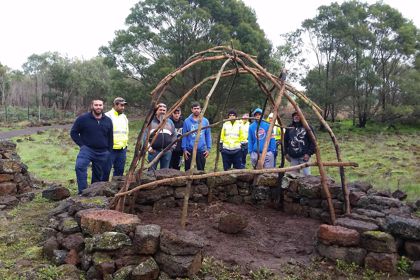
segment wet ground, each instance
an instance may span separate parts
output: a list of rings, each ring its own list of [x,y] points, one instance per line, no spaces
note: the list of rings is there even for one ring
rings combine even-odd
[[[238,265],[244,269],[249,270],[264,267],[277,271],[287,262],[309,264],[311,260],[316,254],[314,248],[314,241],[320,222],[316,220],[289,215],[277,210],[266,207],[242,204],[238,205],[218,202],[209,205],[203,204],[194,204],[189,207],[189,214],[186,229],[195,233],[205,239],[206,243],[204,250],[204,255],[213,257],[230,265]],[[169,208],[156,213],[144,212],[139,215],[143,223],[160,225],[164,229],[173,230],[180,229],[181,208]],[[218,230],[218,219],[225,213],[234,213],[242,215],[248,219],[248,225],[243,232],[236,234],[223,233]]]

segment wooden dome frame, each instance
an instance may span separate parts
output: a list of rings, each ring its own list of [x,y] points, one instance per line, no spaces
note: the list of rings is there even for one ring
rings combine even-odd
[[[326,197],[332,224],[335,224],[336,217],[331,197],[327,183],[327,175],[324,166],[339,166],[341,185],[344,196],[345,213],[350,214],[349,193],[347,187],[344,166],[350,166],[357,167],[356,162],[342,162],[340,150],[336,137],[328,124],[321,115],[322,109],[302,93],[285,81],[285,76],[280,78],[270,73],[257,63],[253,57],[241,51],[225,46],[218,46],[195,54],[185,61],[182,65],[162,79],[151,93],[152,98],[149,110],[137,139],[133,159],[125,179],[124,185],[114,198],[112,208],[125,212],[127,195],[131,197],[131,209],[135,200],[135,194],[140,190],[153,188],[159,185],[181,180],[187,182],[182,212],[181,225],[185,227],[192,180],[221,176],[228,174],[242,174],[283,173],[287,171],[299,170],[309,166],[318,166],[322,187]],[[240,74],[249,74],[253,76],[261,90],[265,95],[272,109],[273,116],[283,128],[279,113],[279,107],[284,96],[299,115],[302,123],[315,145],[316,162],[302,164],[285,168],[274,168],[264,169],[263,164],[275,122],[271,122],[269,128],[264,146],[255,169],[245,169],[209,172],[205,174],[197,174],[195,162],[199,137],[196,138],[192,155],[191,169],[187,171],[186,175],[177,177],[164,179],[145,184],[141,184],[133,187],[132,185],[141,174],[151,166],[174,144],[182,138],[194,132],[200,133],[203,128],[201,121],[207,109],[211,97],[221,78]],[[209,61],[218,61],[224,60],[223,64],[217,73],[202,80],[190,89],[168,109],[158,129],[162,128],[175,110],[184,104],[194,91],[207,82],[214,81],[212,86],[206,97],[200,116],[199,129],[184,134],[156,156],[154,160],[145,166],[148,146],[143,143],[143,139],[149,139],[148,127],[154,116],[154,109],[159,102],[167,87],[174,78],[196,64]],[[319,145],[306,119],[297,103],[286,91],[304,102],[313,112],[329,134],[335,148],[337,162],[322,162]],[[207,126],[212,128],[229,120],[226,119]],[[229,63],[235,65],[232,69],[224,70]],[[151,141],[152,144],[156,139],[156,134]],[[272,89],[277,91],[271,94]],[[271,90],[266,86],[270,84]]]

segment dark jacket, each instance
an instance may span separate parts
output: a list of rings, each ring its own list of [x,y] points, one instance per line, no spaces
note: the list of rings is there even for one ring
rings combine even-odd
[[[315,145],[306,130],[303,126],[301,122],[296,123],[292,122],[286,130],[284,137],[285,152],[292,158],[298,158],[302,157],[307,153],[310,157],[315,151]],[[315,136],[313,128],[310,126],[311,129]]]
[[[74,142],[80,147],[85,145],[90,148],[98,152],[108,150],[112,150],[113,144],[113,129],[112,120],[104,114],[102,114],[102,119],[97,120],[90,111],[78,117],[75,121],[73,125],[71,130],[70,135]]]
[[[166,123],[158,132],[157,129],[161,122],[155,116],[152,121],[150,125],[150,132],[149,143],[150,143],[156,133],[158,133],[158,135],[155,141],[152,145],[153,150],[162,150],[164,149],[174,141],[176,140],[175,126],[171,119],[167,119]]]
[[[177,121],[175,121],[172,117],[171,119],[175,127],[175,130],[177,138],[179,138],[183,133],[183,125],[184,121],[181,118]],[[182,152],[182,148],[181,145],[182,141],[178,141],[175,149],[173,150],[176,152]]]

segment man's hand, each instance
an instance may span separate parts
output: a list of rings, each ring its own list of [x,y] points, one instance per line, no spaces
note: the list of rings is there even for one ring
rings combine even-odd
[[[291,162],[291,159],[289,155],[287,153],[285,157],[288,162]]]
[[[305,154],[303,158],[303,159],[305,162],[309,161],[310,157],[308,154]]]
[[[190,151],[189,153],[186,149],[186,151],[184,151],[184,156],[185,160],[188,160],[190,155]]]
[[[209,151],[205,151],[203,154],[205,159],[206,158],[209,156]]]
[[[152,148],[150,147],[148,150],[149,153],[151,154],[155,154],[156,151]]]

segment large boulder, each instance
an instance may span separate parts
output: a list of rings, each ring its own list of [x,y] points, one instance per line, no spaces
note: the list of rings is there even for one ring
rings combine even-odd
[[[155,258],[161,269],[165,272],[171,277],[187,277],[191,278],[201,269],[202,263],[202,256],[200,252],[194,255],[190,255],[184,256],[167,254],[161,251],[156,254]]]
[[[397,245],[395,240],[393,236],[387,233],[379,231],[367,231],[361,234],[361,246],[371,252],[384,253],[393,253],[397,252]]]
[[[76,233],[66,236],[62,241],[62,246],[68,250],[72,250],[73,249],[77,251],[78,252],[82,251],[84,248],[84,238],[82,234],[80,233]]]
[[[99,209],[97,210],[88,210],[80,212],[80,222],[82,231],[91,235],[112,231],[127,233],[134,231],[136,226],[140,223],[140,219],[134,215],[112,210]]]
[[[103,232],[105,233],[95,235],[91,238],[86,238],[85,243],[86,241],[86,251],[90,252],[97,251],[111,251],[123,248],[123,247],[132,245],[132,241],[126,234],[118,232]]]
[[[110,181],[112,182],[96,182],[92,184],[81,193],[85,197],[93,197],[100,196],[113,197],[119,190],[119,182],[115,181]]]
[[[353,262],[359,265],[362,265],[366,254],[366,250],[362,248],[354,247],[340,247],[335,245],[331,246],[325,245],[320,242],[317,246],[317,250],[320,255],[334,261],[338,260],[337,259],[346,261],[347,262]]]
[[[212,184],[215,186],[222,186],[236,183],[236,175],[229,174],[225,174],[225,175],[215,177],[211,177],[207,178],[207,186],[211,186]]]
[[[360,236],[356,230],[343,227],[339,226],[333,226],[324,224],[320,226],[318,233],[318,240],[324,244],[328,245],[349,246],[355,246],[359,244],[359,240]]]
[[[336,225],[337,225],[353,229],[357,230],[360,233],[362,233],[366,231],[374,230],[378,230],[379,227],[375,224],[358,220],[353,219],[349,218],[338,218],[336,221]]]
[[[242,231],[246,228],[248,224],[248,220],[244,217],[240,215],[233,213],[228,213],[230,214],[222,215],[219,220],[218,230],[222,232],[234,234],[238,233]]]
[[[183,230],[180,230],[176,232],[172,232],[167,230],[162,230],[160,241],[160,247],[161,251],[167,254],[172,255],[194,255],[200,252],[204,246],[204,241],[202,238],[191,232]]]
[[[420,261],[420,242],[418,241],[406,241],[404,244],[404,249],[407,255],[410,259],[418,261],[419,259]]]
[[[48,188],[42,191],[42,197],[53,201],[59,201],[67,198],[71,195],[69,190],[66,188],[60,185],[53,185]]]
[[[0,183],[0,196],[12,195],[16,195],[17,193],[17,187],[16,183],[12,182],[2,182],[4,183]]]
[[[143,255],[152,255],[156,253],[159,246],[159,240],[161,231],[161,227],[158,225],[149,224],[151,225],[140,225],[136,227],[135,234],[133,241],[134,245],[139,253]]]
[[[155,260],[151,257],[149,257],[149,258],[142,262],[132,270],[131,277],[130,279],[135,280],[154,280],[158,278],[159,276],[159,268]]]
[[[281,183],[278,182],[278,174],[274,173],[265,173],[267,174],[262,174],[257,176],[255,185],[270,187],[275,187],[281,184]]]
[[[398,216],[393,215],[389,215],[386,219],[386,225],[387,231],[394,235],[396,235],[409,240],[420,240],[420,219],[406,218]]]
[[[23,165],[19,162],[11,159],[3,159],[1,160],[0,161],[0,173],[6,173],[10,174],[17,173],[22,173],[23,169]]]
[[[376,271],[386,272],[391,273],[395,273],[396,271],[397,264],[398,260],[398,255],[396,254],[380,253],[371,252],[366,256],[365,261],[365,266]]]
[[[156,176],[156,180],[159,180],[173,178],[181,176],[185,176],[185,172],[183,171],[178,170],[174,169],[164,168],[165,169],[161,169],[154,171],[154,175]],[[186,184],[186,180],[175,180],[170,183],[166,184],[174,187],[179,186],[185,186]]]
[[[173,196],[174,192],[174,188],[167,186],[158,186],[157,188],[151,189],[143,190],[140,192],[138,194],[136,202],[140,204],[151,203],[161,200],[161,199],[166,197]]]

